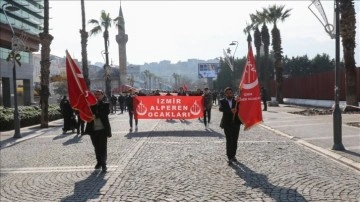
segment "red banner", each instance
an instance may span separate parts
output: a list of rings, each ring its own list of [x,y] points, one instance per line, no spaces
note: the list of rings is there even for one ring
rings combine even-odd
[[[82,73],[67,51],[66,52],[66,73],[67,77],[68,89],[69,100],[72,108],[78,110],[80,117],[83,121],[90,122],[94,116],[91,111],[90,106],[96,104],[96,99],[92,92],[88,90]]]
[[[192,119],[196,118],[203,117],[203,96],[136,96],[133,101],[135,118],[140,119]]]
[[[253,126],[258,124],[258,123],[262,122],[262,115],[261,106],[260,91],[257,74],[255,62],[252,50],[251,45],[249,44],[247,60],[239,87],[240,91],[240,95],[239,108],[238,114],[240,119],[245,126],[244,130],[246,130]]]

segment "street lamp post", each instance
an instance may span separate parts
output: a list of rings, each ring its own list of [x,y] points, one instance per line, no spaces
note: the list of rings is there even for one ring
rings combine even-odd
[[[19,10],[20,9],[16,7],[9,3],[6,3],[2,5],[2,10],[9,25],[11,29],[12,33],[12,50],[9,54],[8,59],[12,59],[13,65],[13,82],[14,102],[14,138],[20,138],[22,137],[20,133],[20,124],[17,99],[17,94],[16,75],[16,61],[21,59],[20,55],[14,50],[15,33],[13,28],[7,16],[7,11],[11,12]]]
[[[233,66],[234,68],[235,60],[235,55],[238,45],[238,41],[232,41],[229,45],[231,46],[236,45],[236,47],[233,54]]]
[[[339,66],[340,62],[340,34],[339,11],[339,0],[334,0],[335,18],[334,25],[329,24],[322,6],[320,0],[312,0],[312,2],[308,7],[311,11],[324,27],[326,32],[329,34],[332,39],[335,38],[335,79],[334,96],[335,104],[333,114],[333,136],[334,144],[332,148],[334,150],[343,151],[345,149],[342,143],[342,120],[341,111],[339,105],[339,86],[340,70]],[[324,22],[318,17],[310,7],[313,5],[316,7],[322,17]],[[333,32],[335,26],[335,33]]]

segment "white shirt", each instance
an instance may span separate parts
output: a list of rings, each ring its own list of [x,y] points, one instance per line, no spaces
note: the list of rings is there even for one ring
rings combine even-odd
[[[231,110],[232,106],[232,98],[231,100],[226,99],[228,102]]]

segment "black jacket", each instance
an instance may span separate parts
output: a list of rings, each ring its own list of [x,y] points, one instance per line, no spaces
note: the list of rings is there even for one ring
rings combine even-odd
[[[226,98],[224,98],[220,100],[220,105],[219,110],[223,113],[221,121],[222,127],[225,128],[233,124],[241,124],[241,122],[238,116],[236,111],[235,117],[231,111],[231,109],[228,102]],[[235,108],[236,104],[236,101],[233,97],[232,102],[232,108]],[[239,105],[237,105],[237,112],[239,108]]]
[[[91,106],[91,109],[94,116],[95,114],[95,118],[100,118],[101,121],[104,127],[105,133],[108,137],[111,137],[111,126],[110,124],[108,115],[110,114],[109,104],[108,102],[98,101],[99,102],[95,105]],[[92,121],[86,125],[85,133],[90,135],[94,134],[94,120]]]

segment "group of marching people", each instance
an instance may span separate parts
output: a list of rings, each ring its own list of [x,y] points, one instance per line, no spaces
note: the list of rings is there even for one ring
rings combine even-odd
[[[133,131],[133,120],[135,120],[135,132],[138,128],[138,119],[134,119],[133,97],[138,96],[144,96],[146,95],[130,89],[126,96],[117,98],[114,96],[107,100],[102,90],[98,90],[94,91],[95,98],[97,99],[97,103],[90,107],[93,115],[93,120],[86,124],[86,128],[84,130],[84,121],[81,120],[78,112],[73,110],[68,99],[65,95],[60,103],[61,112],[64,118],[64,124],[63,131],[64,135],[70,129],[73,133],[77,128],[77,133],[82,135],[86,134],[90,135],[91,141],[94,147],[97,162],[94,169],[102,169],[102,172],[107,172],[107,168],[106,164],[107,158],[107,138],[111,137],[111,127],[108,115],[117,108],[110,107],[110,102],[116,106],[116,100],[119,101],[121,114],[126,108],[129,114],[130,133]],[[238,100],[234,96],[233,90],[228,86],[221,95],[224,97],[218,101],[219,109],[222,113],[222,116],[220,126],[224,131],[226,139],[226,153],[229,165],[237,162],[236,157],[237,143],[239,135],[241,122],[237,114],[239,109]],[[198,88],[196,92],[190,93],[185,92],[181,86],[175,95],[182,96],[189,96],[194,95],[203,96],[204,116],[203,115],[205,128],[208,128],[211,118],[211,109],[214,103],[214,96],[207,87],[203,91]],[[156,91],[150,95],[160,96],[160,92]],[[163,96],[172,95],[169,91]],[[76,120],[75,115],[77,115],[77,122]],[[219,93],[215,96],[218,97]]]

